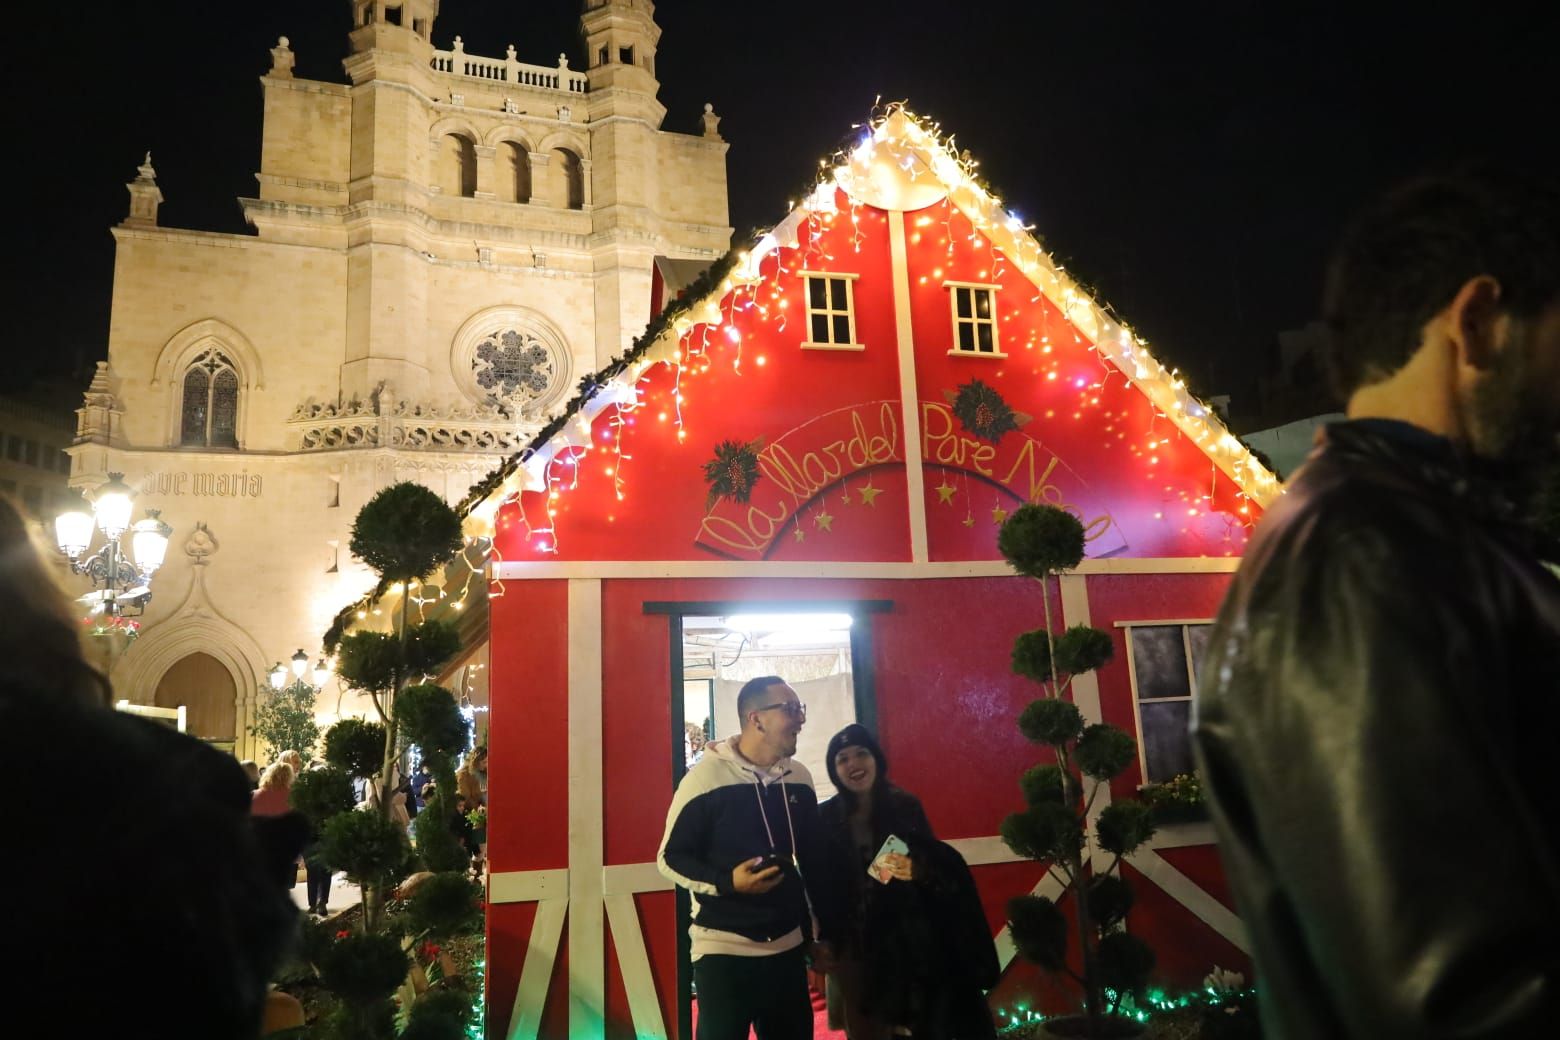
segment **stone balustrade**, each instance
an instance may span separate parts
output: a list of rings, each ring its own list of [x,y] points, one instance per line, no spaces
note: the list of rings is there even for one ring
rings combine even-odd
[[[560,54],[557,67],[536,66],[517,61],[515,47],[509,45],[505,58],[488,58],[466,53],[461,36],[456,36],[451,50],[435,50],[432,62],[434,70],[452,75],[494,83],[583,95],[587,90],[587,77],[585,73],[569,70],[567,56]]]

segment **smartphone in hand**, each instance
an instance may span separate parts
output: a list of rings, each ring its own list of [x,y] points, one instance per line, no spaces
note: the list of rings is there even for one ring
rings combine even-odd
[[[880,883],[886,884],[894,878],[885,861],[889,855],[895,855],[908,856],[910,850],[905,842],[897,836],[890,834],[868,867],[868,874]]]

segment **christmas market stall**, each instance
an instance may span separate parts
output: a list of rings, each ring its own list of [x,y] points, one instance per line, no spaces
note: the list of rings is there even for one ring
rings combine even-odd
[[[1060,894],[1044,865],[1014,855],[997,835],[1003,817],[1024,805],[1017,777],[1040,758],[1014,722],[1036,687],[1010,670],[1012,641],[1043,618],[1041,583],[1015,574],[996,549],[1003,520],[1029,502],[1063,507],[1083,523],[1087,558],[1048,588],[1059,626],[1090,625],[1111,634],[1112,660],[1068,689],[1085,720],[1111,722],[1137,740],[1136,760],[1102,792],[1097,810],[1148,787],[1166,808],[1155,837],[1121,864],[1137,892],[1129,927],[1155,950],[1154,984],[1170,993],[1195,989],[1214,965],[1249,972],[1243,933],[1221,874],[1211,826],[1199,816],[1186,733],[1200,647],[1253,524],[1280,485],[1135,333],[1065,273],[934,127],[895,106],[861,128],[777,226],[688,286],[623,357],[588,379],[554,421],[463,502],[468,538],[491,539],[488,1008],[491,1036],[691,1036],[683,904],[654,864],[673,787],[704,741],[735,732],[734,690],[756,674],[785,675],[809,707],[799,755],[829,796],[821,750],[836,729],[858,720],[880,735],[897,783],[921,797],[933,827],[971,864],[1006,975],[990,999],[1001,1020],[1060,999],[1052,982],[1018,959],[1005,923],[1008,898],[1033,891]]]

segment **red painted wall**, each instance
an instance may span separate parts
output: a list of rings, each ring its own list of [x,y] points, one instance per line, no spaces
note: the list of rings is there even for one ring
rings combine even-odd
[[[496,543],[499,559],[909,561],[908,493],[888,215],[837,196],[840,212],[803,221],[798,242],[763,259],[760,282],[725,294],[718,323],[694,326],[682,339],[679,364],[653,367],[638,386],[638,407],[609,409],[593,423],[590,451],[562,457],[547,470],[548,487],[502,509]],[[1258,510],[1049,303],[958,213],[944,203],[907,216],[911,325],[922,440],[929,546],[935,560],[992,560],[1001,516],[1028,498],[1066,505],[1092,526],[1091,557],[1182,557],[1238,555]],[[671,794],[668,621],[642,612],[648,600],[891,599],[895,609],[871,620],[880,733],[896,780],[921,796],[934,825],[945,838],[988,836],[1021,802],[1016,777],[1040,756],[1017,732],[1014,719],[1037,690],[1008,671],[1013,636],[1045,623],[1038,583],[1005,577],[955,580],[622,580],[603,583],[605,852],[608,865],[652,861]],[[494,870],[526,870],[567,863],[567,598],[565,583],[511,581],[493,609]],[[1092,623],[1113,633],[1118,659],[1098,674],[1104,718],[1131,731],[1134,717],[1123,635],[1113,622],[1210,617],[1228,579],[1225,575],[1090,576]],[[858,352],[808,351],[802,270],[853,273]],[[1004,360],[950,357],[949,280],[1000,284],[997,313]],[[1239,960],[1206,928],[1157,892],[1139,904],[1178,946],[1165,968],[1176,980]],[[492,1014],[502,1029],[531,920],[525,907],[495,907],[490,914]],[[676,1023],[673,901],[669,893],[639,895],[638,907],[667,1024]],[[1027,420],[1020,430],[983,441],[949,419],[949,397],[977,377]],[[720,445],[749,446],[763,461],[747,502],[710,499],[705,470]],[[1040,876],[1037,864],[1007,864],[977,870],[988,920],[999,927],[1007,897],[1029,890]],[[619,967],[608,967],[608,1021],[612,1036],[631,1030]],[[1189,877],[1219,887],[1212,859],[1180,850]],[[1020,968],[1005,985],[1045,996],[1049,986]],[[1127,795],[1140,780],[1133,768],[1115,787]],[[565,1028],[555,1005],[546,1029]]]
[[[894,607],[871,618],[875,690],[880,732],[895,780],[921,797],[938,834],[946,839],[994,835],[1004,815],[1022,806],[1016,777],[1042,755],[1018,733],[1014,719],[1038,689],[1009,671],[1008,656],[1015,635],[1044,623],[1039,583],[1009,577],[910,581],[822,579],[773,580],[729,579],[610,580],[603,582],[605,851],[608,865],[653,862],[671,795],[669,623],[665,616],[643,612],[650,601],[753,601],[888,599]],[[1211,609],[1226,582],[1226,575],[1093,576],[1088,579],[1093,623],[1114,633],[1115,620],[1198,616]],[[1214,963],[1245,969],[1245,959],[1158,890],[1141,896],[1132,924],[1176,952],[1162,955],[1161,982],[1174,986],[1195,985]],[[676,1023],[676,941],[673,897],[665,892],[640,894],[636,901],[666,1023]],[[1018,862],[975,869],[989,923],[995,931],[1003,925],[1007,899],[1030,890],[1041,877],[1040,865]],[[998,993],[998,1000],[1024,999],[1038,1006],[1065,1006],[1072,994],[1025,965],[1017,965]],[[1131,697],[1124,652],[1098,674],[1106,717],[1131,728]],[[1176,866],[1219,898],[1224,890],[1213,850],[1173,850]],[[609,962],[609,1034],[630,1036],[631,1022],[619,967]],[[1059,591],[1052,586],[1052,610],[1061,623]]]
[[[495,808],[489,833],[489,854],[492,873],[566,868],[568,859],[567,747],[567,583],[560,581],[506,582],[503,595],[490,600],[490,688],[492,692],[489,729],[489,802]],[[536,911],[536,904],[489,904],[487,916],[489,1017],[495,1036],[505,1034]]]
[[[635,409],[610,408],[594,421],[590,450],[562,456],[547,469],[548,490],[528,492],[501,513],[497,544],[503,559],[657,559],[907,560],[909,545],[896,316],[887,213],[851,203],[840,191],[838,215],[815,214],[800,226],[798,243],[763,258],[759,283],[735,287],[720,300],[721,320],[693,326],[681,339],[680,363],[656,365],[641,380]],[[1238,555],[1256,511],[1204,453],[1155,408],[961,213],[945,202],[906,216],[909,295],[930,548],[933,560],[992,559],[1001,515],[1030,499],[1066,505],[1091,525],[1090,556]],[[852,274],[858,352],[806,350],[805,271]],[[996,284],[1001,358],[950,357],[952,321],[947,280]],[[950,398],[975,379],[994,389],[1026,424],[1000,437],[981,439],[951,417]],[[765,465],[747,501],[710,501],[705,467],[723,444],[751,446]]]

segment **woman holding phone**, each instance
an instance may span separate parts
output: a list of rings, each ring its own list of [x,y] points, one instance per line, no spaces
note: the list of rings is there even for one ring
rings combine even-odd
[[[839,1010],[849,1040],[887,1040],[898,1037],[986,1040],[996,1034],[982,991],[995,983],[998,970],[994,947],[967,866],[956,851],[937,840],[918,798],[888,781],[886,756],[867,728],[851,723],[830,740],[825,759],[826,770],[839,795],[820,806],[821,821],[846,915],[830,980],[831,1023]]]

